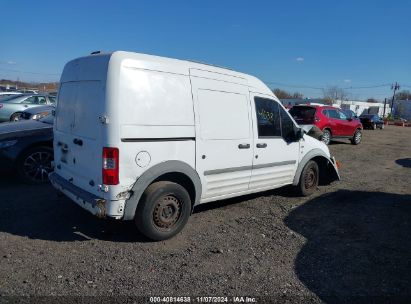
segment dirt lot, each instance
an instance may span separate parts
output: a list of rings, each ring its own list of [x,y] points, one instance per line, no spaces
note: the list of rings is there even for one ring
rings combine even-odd
[[[294,197],[288,189],[281,189],[257,195],[227,200],[198,208],[186,227],[177,237],[165,242],[150,243],[137,234],[131,224],[98,220],[63,197],[58,197],[51,186],[26,186],[3,176],[0,182],[0,295],[82,295],[227,296],[259,296],[268,295],[277,300],[324,302],[346,301],[352,295],[364,300],[363,296],[411,296],[411,129],[391,126],[384,130],[364,131],[363,143],[357,147],[345,142],[330,144],[331,153],[342,162],[341,181],[320,189],[316,194],[309,198]]]

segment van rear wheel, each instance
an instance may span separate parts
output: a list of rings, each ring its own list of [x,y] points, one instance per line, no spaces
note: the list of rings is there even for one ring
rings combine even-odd
[[[190,197],[186,189],[180,185],[176,183],[165,181],[160,181],[152,184],[146,189],[138,205],[135,217],[135,223],[140,233],[152,240],[158,241],[168,239],[179,233],[187,223],[191,210],[191,202]]]
[[[299,183],[297,186],[297,190],[300,195],[304,196],[308,196],[315,192],[317,189],[319,182],[319,169],[318,165],[315,161],[311,160],[304,167],[300,177]]]

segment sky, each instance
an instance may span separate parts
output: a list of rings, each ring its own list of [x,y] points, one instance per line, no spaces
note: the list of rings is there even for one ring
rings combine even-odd
[[[381,100],[392,95],[390,84],[398,81],[402,89],[411,90],[411,0],[385,1],[372,0],[306,1],[197,0],[97,1],[92,0],[32,1],[0,0],[1,13],[0,24],[2,35],[0,43],[0,78],[35,82],[58,81],[66,62],[96,50],[107,51],[124,50],[182,59],[189,59],[219,65],[256,76],[268,84],[269,88],[280,88],[291,92],[298,91],[311,98],[323,97],[323,88],[334,86],[345,88],[353,99],[366,99],[372,97]]]

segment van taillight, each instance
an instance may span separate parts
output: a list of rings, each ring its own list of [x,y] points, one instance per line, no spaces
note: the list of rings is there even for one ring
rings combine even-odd
[[[103,153],[102,157],[103,159],[102,170],[102,174],[103,184],[108,185],[115,185],[119,184],[119,149],[115,148],[103,147]]]

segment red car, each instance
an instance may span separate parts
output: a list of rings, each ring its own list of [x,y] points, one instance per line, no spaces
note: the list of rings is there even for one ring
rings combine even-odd
[[[306,125],[308,124],[317,126],[323,133],[320,139],[327,145],[334,139],[350,139],[351,143],[355,145],[360,144],[362,137],[362,131],[363,127],[360,121],[353,119],[337,108],[329,106],[307,105],[295,105],[289,112],[298,124],[302,125]]]

